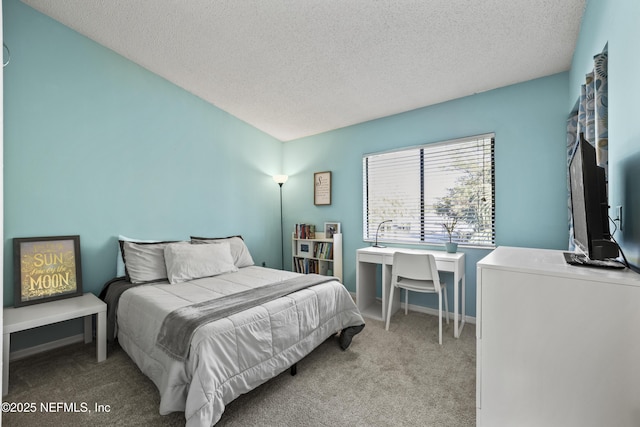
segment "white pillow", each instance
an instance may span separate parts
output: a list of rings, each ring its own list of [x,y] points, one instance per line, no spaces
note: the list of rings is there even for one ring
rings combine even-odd
[[[170,244],[165,247],[164,254],[168,279],[171,284],[179,283],[199,278],[213,276],[229,272],[234,272],[238,271],[231,254],[230,243],[226,242],[222,242],[217,244],[203,245],[179,244]]]
[[[119,234],[118,241],[118,250],[116,268],[116,277],[122,277],[126,275],[125,267],[125,263],[123,259],[122,250],[122,242],[128,241],[131,242],[139,242],[152,243],[159,242],[159,240],[146,240],[130,238]]]
[[[132,283],[145,283],[167,279],[167,274],[164,256],[164,248],[170,244],[174,244],[191,245],[187,242],[178,243],[168,242],[149,243],[137,242],[130,242],[124,241],[123,244],[126,278]]]
[[[195,237],[191,235],[191,242],[195,244],[217,244],[225,242],[229,242],[234,265],[239,268],[250,266],[254,266],[254,262],[248,249],[244,241],[241,236],[235,236],[220,238]]]

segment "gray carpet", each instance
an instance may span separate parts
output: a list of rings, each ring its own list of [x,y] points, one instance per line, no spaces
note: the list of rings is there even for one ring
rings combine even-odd
[[[384,323],[367,319],[367,326],[354,340],[348,351],[340,351],[336,338],[330,338],[298,364],[298,374],[292,378],[287,371],[228,405],[218,426],[331,426],[340,425],[363,426],[475,426],[475,325],[466,324],[461,339],[452,338],[453,323],[444,326],[442,347],[438,345],[437,317],[413,312],[408,315],[399,312],[392,318],[390,332],[384,331]],[[144,376],[119,346],[110,347],[106,362],[96,363],[94,345],[75,344],[10,363],[10,391],[3,401],[16,405],[20,403],[36,403],[36,413],[3,413],[2,420],[5,426],[180,426],[185,424],[183,412],[162,416],[158,414],[159,396],[154,384]],[[83,411],[83,402],[91,412],[65,412],[58,402],[77,405],[77,411]],[[42,413],[42,403],[62,412]],[[95,404],[109,406],[109,412],[95,412]]]

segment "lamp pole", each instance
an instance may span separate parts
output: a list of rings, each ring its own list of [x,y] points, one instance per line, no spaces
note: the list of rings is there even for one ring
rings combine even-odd
[[[281,234],[280,232],[281,238],[281,269],[284,270],[284,251],[283,218],[283,213],[282,192],[282,188],[283,184],[287,181],[288,177],[287,175],[274,175],[273,180],[279,185],[280,199],[280,228]]]
[[[281,237],[281,269],[284,270],[284,245],[283,224],[283,215],[282,194],[282,187],[284,183],[285,182],[279,182],[278,185],[279,185],[280,197],[280,222],[281,228],[280,226],[281,233],[280,231]]]

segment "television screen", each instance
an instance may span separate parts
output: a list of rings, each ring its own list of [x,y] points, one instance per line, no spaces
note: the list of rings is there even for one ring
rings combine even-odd
[[[570,167],[571,206],[573,219],[574,241],[576,247],[592,260],[601,260],[618,257],[618,247],[611,239],[609,228],[606,180],[604,169],[597,166],[596,161],[595,148],[581,136],[580,140],[571,160]]]
[[[583,253],[588,253],[588,232],[584,188],[584,181],[582,178],[582,153],[578,146],[574,154],[570,164],[571,206],[573,225],[573,242]],[[586,214],[577,214],[582,212]]]

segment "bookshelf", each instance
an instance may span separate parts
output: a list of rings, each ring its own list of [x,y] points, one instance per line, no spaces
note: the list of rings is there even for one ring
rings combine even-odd
[[[343,276],[342,233],[335,233],[332,238],[325,238],[324,232],[320,233],[308,233],[314,238],[300,238],[296,237],[296,233],[292,233],[292,271],[302,273],[313,273],[333,276],[342,282]]]

